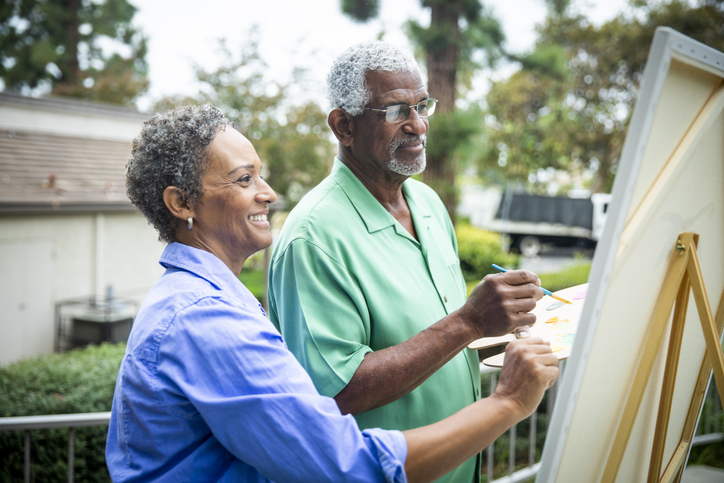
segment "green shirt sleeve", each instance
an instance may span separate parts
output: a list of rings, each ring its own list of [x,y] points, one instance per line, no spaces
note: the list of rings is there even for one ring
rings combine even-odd
[[[270,318],[283,334],[290,350],[297,355],[304,368],[311,376],[317,388],[321,394],[333,397],[347,385],[367,353],[373,351],[370,347],[370,318],[364,296],[352,277],[343,266],[318,247],[304,239],[295,239],[274,261],[270,278],[271,296],[285,302],[281,305],[270,301]]]

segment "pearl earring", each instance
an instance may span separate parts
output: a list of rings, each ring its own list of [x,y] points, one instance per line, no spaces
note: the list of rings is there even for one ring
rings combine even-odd
[[[188,226],[188,230],[192,230],[193,224],[193,219],[192,217],[188,217],[188,221],[187,226]]]

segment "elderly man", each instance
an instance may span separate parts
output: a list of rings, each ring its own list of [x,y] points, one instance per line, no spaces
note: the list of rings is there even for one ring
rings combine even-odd
[[[286,220],[271,261],[268,296],[271,320],[281,331],[289,347],[313,379],[320,393],[334,397],[342,412],[354,414],[361,428],[408,429],[437,422],[480,398],[480,383],[477,353],[465,348],[471,341],[484,336],[500,336],[536,320],[529,312],[542,295],[536,275],[521,271],[485,277],[466,302],[466,289],[460,268],[453,226],[440,199],[428,186],[409,178],[425,169],[425,139],[436,103],[428,94],[415,61],[409,54],[383,42],[370,42],[351,47],[336,60],[327,81],[332,108],[327,120],[340,145],[330,176],[303,198]],[[475,457],[447,475],[444,481],[471,482],[477,478]],[[536,350],[550,353],[550,348],[542,344]],[[524,373],[519,378],[535,377]]]

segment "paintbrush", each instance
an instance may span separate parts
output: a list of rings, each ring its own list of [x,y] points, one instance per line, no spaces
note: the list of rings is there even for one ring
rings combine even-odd
[[[572,302],[565,299],[552,293],[552,292],[542,287],[541,286],[541,290],[547,295],[557,300],[567,304],[572,304]],[[492,264],[492,267],[504,273],[508,271],[508,270],[495,264]]]
[[[516,338],[519,339],[526,338],[530,337],[529,326],[523,326],[515,329],[514,332]],[[573,303],[561,297],[555,295],[547,289],[541,287],[544,293],[549,296],[567,304],[571,304]],[[508,270],[496,264],[492,264],[492,267],[504,273],[508,272]]]

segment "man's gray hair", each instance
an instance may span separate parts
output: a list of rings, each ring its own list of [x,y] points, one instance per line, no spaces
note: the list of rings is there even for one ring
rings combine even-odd
[[[218,108],[209,105],[178,108],[166,113],[157,115],[145,122],[140,133],[134,140],[131,154],[126,167],[126,188],[129,199],[156,229],[159,234],[159,240],[169,243],[176,241],[175,232],[177,221],[165,205],[162,192],[169,186],[175,186],[183,193],[186,201],[193,206],[202,194],[201,178],[208,164],[207,149],[216,134],[231,124]]]
[[[332,109],[341,108],[354,116],[361,114],[365,105],[372,98],[364,77],[368,71],[410,72],[420,71],[417,63],[411,54],[390,43],[379,41],[368,41],[350,47],[337,58],[333,64],[327,79],[328,97]]]

